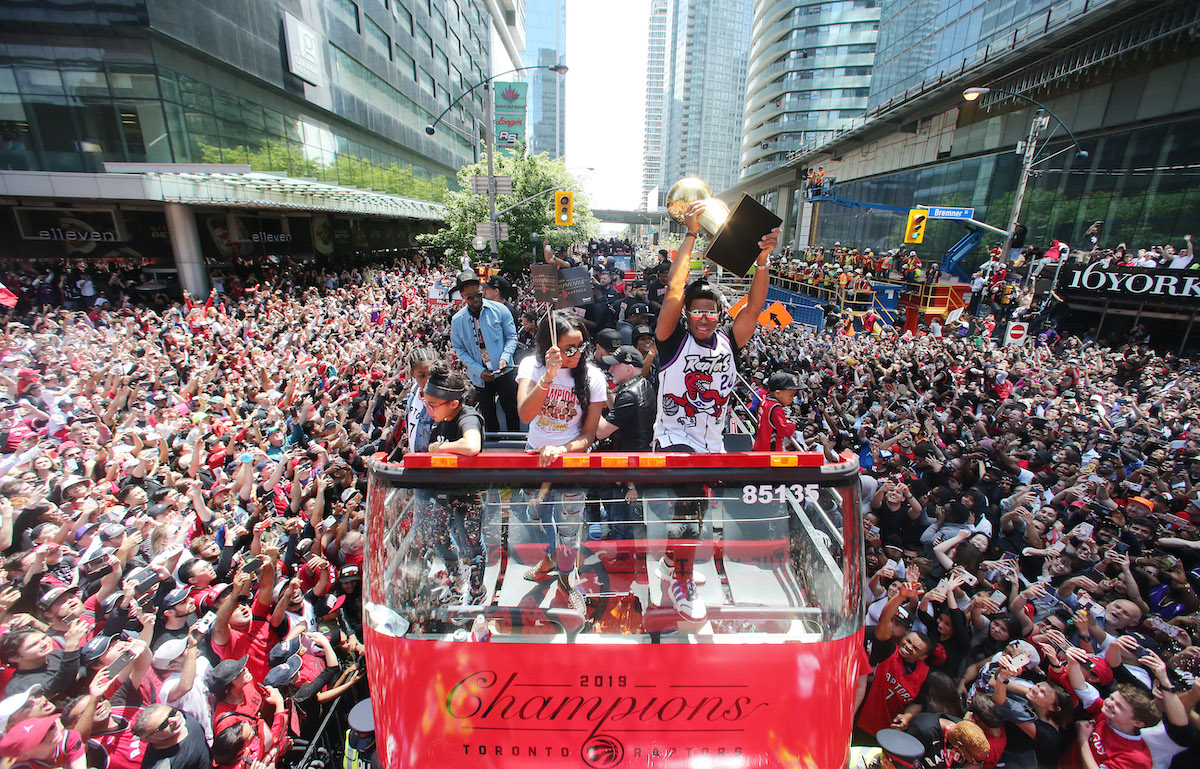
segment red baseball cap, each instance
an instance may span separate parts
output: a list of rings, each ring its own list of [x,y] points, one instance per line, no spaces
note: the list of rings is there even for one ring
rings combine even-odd
[[[1089,664],[1092,670],[1095,674],[1098,682],[1103,686],[1110,684],[1113,680],[1114,674],[1111,667],[1103,657],[1093,655],[1088,658]]]
[[[58,721],[58,715],[25,720],[9,730],[0,741],[0,756],[8,758],[16,758],[34,749],[44,740],[46,735],[55,725]]]

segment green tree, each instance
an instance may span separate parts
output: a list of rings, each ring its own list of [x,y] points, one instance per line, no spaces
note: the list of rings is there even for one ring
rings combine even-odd
[[[528,269],[535,256],[531,239],[533,235],[548,236],[554,248],[585,242],[597,233],[598,227],[579,182],[567,169],[562,159],[550,159],[547,153],[531,156],[524,155],[524,146],[518,146],[514,152],[497,152],[493,158],[495,175],[513,177],[513,194],[497,196],[496,205],[498,212],[527,198],[532,198],[498,217],[499,221],[509,225],[509,240],[497,244],[501,269],[510,274],[518,274]],[[418,237],[423,244],[443,249],[445,261],[456,264],[464,251],[470,252],[477,224],[489,221],[488,195],[470,193],[472,176],[486,176],[486,161],[462,167],[458,175],[460,191],[450,191],[445,194],[447,209],[445,228],[438,232]],[[574,193],[574,224],[569,227],[555,226],[552,196],[554,190],[568,190]]]

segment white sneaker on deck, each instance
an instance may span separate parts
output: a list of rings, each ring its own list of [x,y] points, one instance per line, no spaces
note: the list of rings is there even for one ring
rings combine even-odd
[[[706,616],[706,606],[696,591],[694,583],[673,578],[664,581],[663,589],[665,594],[669,597],[675,610],[684,618],[690,620],[703,620]]]

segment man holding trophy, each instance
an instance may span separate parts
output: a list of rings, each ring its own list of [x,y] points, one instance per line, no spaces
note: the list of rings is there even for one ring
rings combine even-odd
[[[779,240],[778,219],[745,196],[731,214],[722,202],[711,198],[706,184],[696,179],[685,179],[674,186],[668,197],[668,211],[686,224],[687,232],[673,260],[655,332],[659,364],[658,408],[654,428],[654,449],[667,452],[722,453],[729,398],[735,386],[740,351],[753,336],[768,293],[769,259]],[[692,564],[704,514],[699,488],[678,495],[691,500],[675,503],[666,551],[658,566],[658,575],[664,582],[663,589],[677,611],[685,618],[701,621],[707,613],[696,589]],[[714,238],[707,256],[744,274],[757,241],[756,269],[745,306],[732,322],[725,315],[719,290],[702,278],[688,284],[691,252],[702,226]],[[721,248],[740,254],[714,254]]]

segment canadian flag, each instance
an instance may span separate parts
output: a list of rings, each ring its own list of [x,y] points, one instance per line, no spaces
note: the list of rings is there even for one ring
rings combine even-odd
[[[0,305],[1,305],[11,308],[15,307],[18,302],[18,297],[0,282]]]

